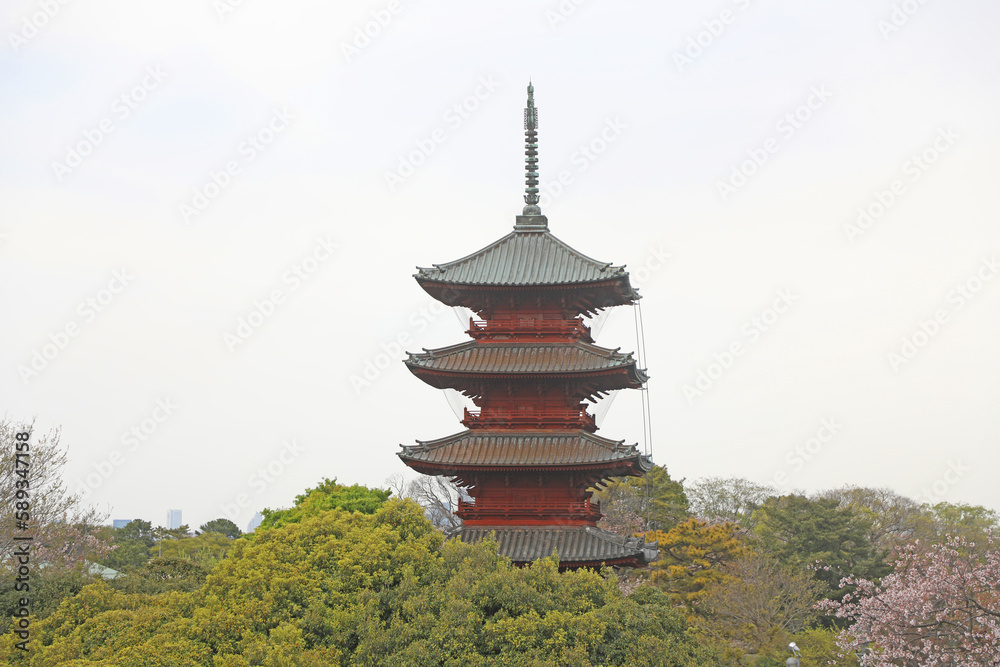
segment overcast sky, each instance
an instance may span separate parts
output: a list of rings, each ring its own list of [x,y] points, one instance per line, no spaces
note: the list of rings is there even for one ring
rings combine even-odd
[[[507,234],[523,204],[523,110],[529,76],[535,84],[544,211],[554,234],[588,256],[629,267],[642,298],[654,459],[678,479],[737,476],[807,492],[846,485],[886,486],[924,502],[963,501],[999,508],[1000,166],[1000,4],[986,0],[798,2],[719,0],[715,2],[478,2],[399,0],[353,3],[248,0],[9,0],[0,11],[0,268],[4,325],[0,327],[0,415],[62,429],[69,485],[115,517],[165,522],[167,508],[179,508],[191,526],[225,515],[243,527],[260,507],[281,507],[325,476],[375,486],[406,469],[395,456],[399,446],[460,431],[454,401],[408,374],[402,353],[462,342],[469,314],[439,307],[413,281],[414,267],[455,260]],[[599,434],[644,442],[638,391],[616,395]],[[624,306],[608,314],[596,342],[608,348],[636,349],[635,312]]]

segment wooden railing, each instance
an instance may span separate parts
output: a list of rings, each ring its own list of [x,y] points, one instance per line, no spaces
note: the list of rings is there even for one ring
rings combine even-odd
[[[485,411],[469,411],[466,407],[462,424],[471,429],[538,428],[579,428],[593,432],[597,430],[595,418],[583,409],[551,408],[534,409],[525,411],[493,409]]]
[[[588,341],[592,341],[590,328],[583,324],[582,318],[578,318],[566,320],[546,319],[477,320],[470,318],[470,328],[466,333],[477,339],[497,336],[536,337],[552,336],[581,338]]]
[[[601,514],[600,502],[589,499],[582,501],[527,501],[523,502],[494,500],[485,505],[459,499],[456,515],[462,518],[467,518],[500,515],[547,515],[556,514],[585,515],[592,516]]]

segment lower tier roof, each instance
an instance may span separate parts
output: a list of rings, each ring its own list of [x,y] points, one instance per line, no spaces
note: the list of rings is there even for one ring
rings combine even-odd
[[[463,542],[474,543],[487,538],[494,533],[499,543],[499,553],[518,563],[525,563],[557,553],[561,565],[569,566],[592,565],[601,563],[642,565],[653,561],[658,556],[657,543],[647,543],[641,538],[627,538],[592,526],[520,526],[499,525],[495,526],[462,526],[459,535]]]

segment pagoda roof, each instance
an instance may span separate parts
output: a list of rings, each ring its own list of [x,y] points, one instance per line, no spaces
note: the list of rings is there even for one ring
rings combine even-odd
[[[473,340],[447,347],[427,350],[421,353],[409,353],[409,359],[405,362],[412,372],[421,369],[467,374],[540,375],[585,374],[615,369],[629,369],[629,378],[639,385],[648,378],[641,369],[635,368],[636,362],[631,353],[620,353],[617,349],[609,349],[581,341],[535,342],[488,342]]]
[[[441,470],[516,469],[543,467],[548,469],[565,467],[574,468],[594,466],[624,468],[619,474],[641,474],[650,469],[652,462],[638,450],[636,445],[625,445],[623,440],[610,440],[582,430],[562,431],[547,430],[510,432],[503,431],[468,430],[451,436],[429,441],[420,441],[414,446],[404,446],[398,456],[411,467]]]
[[[418,267],[418,273],[414,276],[422,285],[427,282],[475,287],[514,287],[593,284],[613,281],[622,283],[623,303],[629,303],[640,298],[629,282],[628,274],[624,267],[593,259],[577,251],[543,228],[527,226],[531,231],[519,228],[484,248],[458,260],[426,268]]]
[[[478,526],[463,526],[459,535],[463,542],[474,543],[487,538],[494,533],[499,544],[499,553],[518,563],[525,563],[552,555],[553,551],[557,552],[561,565],[579,566],[628,561],[636,565],[649,563],[658,556],[656,543],[647,543],[641,538],[628,538],[590,526],[563,526],[559,527],[539,526]]]

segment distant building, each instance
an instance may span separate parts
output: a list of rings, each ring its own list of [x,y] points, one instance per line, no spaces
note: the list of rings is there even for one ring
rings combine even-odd
[[[171,530],[178,528],[183,524],[182,517],[182,511],[179,509],[169,509],[167,515],[167,528]]]
[[[257,512],[250,521],[247,526],[247,533],[251,533],[263,522],[263,517],[261,513]]]
[[[113,522],[113,528],[116,529],[124,528],[126,526],[133,520],[131,519],[114,519]]]

